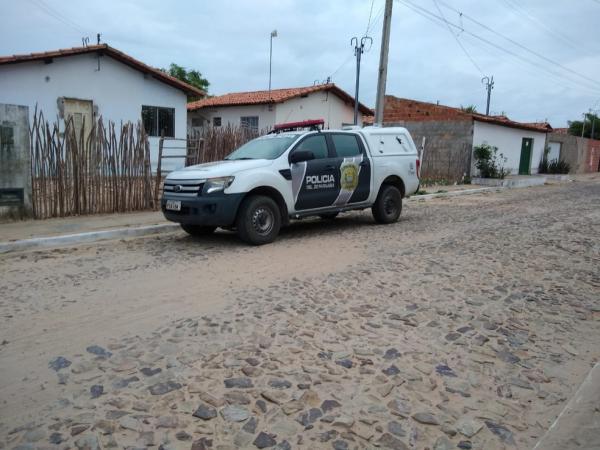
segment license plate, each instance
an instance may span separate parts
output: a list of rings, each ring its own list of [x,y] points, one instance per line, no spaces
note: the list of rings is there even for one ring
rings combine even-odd
[[[165,206],[167,210],[180,211],[181,211],[181,201],[177,200],[167,200],[166,202],[166,206]]]

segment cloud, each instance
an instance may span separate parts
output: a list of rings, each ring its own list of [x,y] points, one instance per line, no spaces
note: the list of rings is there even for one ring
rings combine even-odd
[[[367,26],[371,4],[369,0],[319,1],[274,0],[201,2],[192,0],[171,2],[158,1],[108,0],[86,4],[73,0],[27,0],[3,5],[3,26],[0,30],[0,54],[24,53],[81,45],[82,30],[95,42],[95,32],[101,32],[105,42],[153,66],[166,67],[172,62],[201,71],[210,81],[212,94],[267,88],[268,82],[269,35],[276,28],[279,35],[273,41],[273,87],[287,87],[312,84],[333,74],[333,81],[353,94],[355,69],[350,37],[363,35]],[[492,96],[492,112],[504,112],[516,120],[530,121],[548,118],[554,126],[564,126],[567,120],[577,118],[600,98],[600,46],[596,37],[597,22],[600,17],[600,4],[591,0],[581,0],[577,2],[532,0],[524,7],[514,0],[483,2],[464,0],[438,0],[438,4],[448,21],[465,27],[458,38],[485,75],[493,75],[496,83]],[[457,106],[475,104],[481,112],[485,110],[485,90],[481,82],[482,75],[460,48],[446,26],[424,18],[398,1],[394,1],[387,92],[393,95]],[[374,0],[371,18],[374,47],[362,57],[361,102],[374,106],[384,0]],[[447,8],[445,3],[531,49],[599,82],[589,82],[529,54]],[[467,30],[525,58],[520,60],[469,36]],[[410,1],[436,14],[438,10],[433,0]],[[62,21],[47,12],[49,7]]]

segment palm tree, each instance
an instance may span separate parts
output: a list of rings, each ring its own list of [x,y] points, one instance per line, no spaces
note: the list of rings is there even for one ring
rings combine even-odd
[[[464,112],[469,113],[477,113],[477,111],[476,106],[471,104],[471,105],[466,106],[466,107],[461,105],[460,109]]]

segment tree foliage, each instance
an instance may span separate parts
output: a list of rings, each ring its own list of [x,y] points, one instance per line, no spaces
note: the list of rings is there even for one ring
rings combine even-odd
[[[583,136],[589,138],[600,139],[600,117],[596,114],[591,113],[587,113],[585,119],[585,127]],[[580,137],[582,136],[582,129],[584,122],[581,120],[577,120],[575,121],[568,121],[569,129],[568,128],[569,134]],[[593,122],[594,134],[593,138],[591,135],[592,131],[592,121]]]
[[[495,178],[504,179],[508,172],[504,166],[507,160],[502,153],[498,154],[498,148],[485,143],[474,147],[474,151],[475,165],[480,172],[480,176],[484,178]]]
[[[204,91],[207,92],[210,84],[208,80],[202,76],[200,72],[192,69],[188,70],[184,67],[181,66],[174,63],[171,63],[168,70],[166,69],[160,69],[164,72],[178,79]]]
[[[477,109],[475,105],[472,104],[467,106],[462,106],[460,107],[461,111],[468,113],[477,113]]]

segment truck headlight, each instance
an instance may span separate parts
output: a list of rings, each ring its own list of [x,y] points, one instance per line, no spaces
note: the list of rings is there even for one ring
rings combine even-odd
[[[234,180],[234,176],[225,177],[211,178],[207,179],[204,186],[204,193],[209,194],[222,191],[227,188],[232,184]]]

